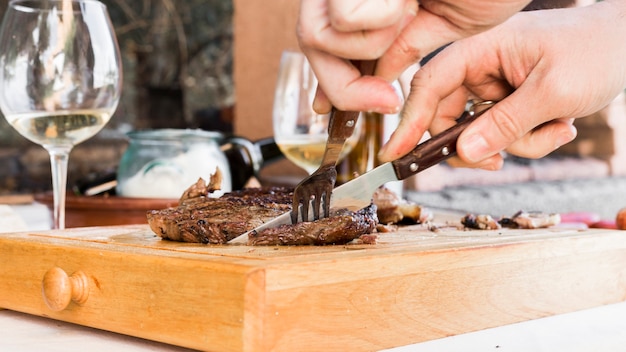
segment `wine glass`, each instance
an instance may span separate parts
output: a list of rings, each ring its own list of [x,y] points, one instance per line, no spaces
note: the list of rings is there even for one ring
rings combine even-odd
[[[121,94],[122,78],[121,58],[117,42],[106,7],[98,0],[12,0],[5,13],[0,32],[0,108],[6,119],[19,133],[34,142],[43,146],[50,153],[54,202],[53,227],[59,229],[65,228],[65,202],[68,158],[73,146],[93,136],[108,122],[116,108]]]
[[[313,110],[312,105],[317,85],[317,80],[305,56],[301,52],[284,51],[281,56],[273,106],[273,126],[275,142],[286,157],[291,161],[311,174],[320,166],[323,156],[328,135],[329,114],[318,114]],[[346,156],[356,144],[361,132],[361,121],[358,121],[352,136],[346,140],[340,156],[340,160]]]

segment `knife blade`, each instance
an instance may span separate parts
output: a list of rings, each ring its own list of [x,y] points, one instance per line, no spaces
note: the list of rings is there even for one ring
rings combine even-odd
[[[373,194],[383,184],[393,181],[403,180],[450,158],[457,154],[457,140],[464,129],[473,121],[494,105],[494,101],[485,101],[474,104],[457,120],[457,124],[437,135],[420,144],[404,156],[394,161],[385,163],[362,175],[333,189],[330,203],[331,209],[340,209],[344,208],[355,211],[363,208],[371,204]],[[248,234],[254,231],[258,232],[268,228],[291,223],[290,211],[279,216],[229,241],[228,244],[245,244],[248,240]],[[308,219],[312,220],[311,213]]]

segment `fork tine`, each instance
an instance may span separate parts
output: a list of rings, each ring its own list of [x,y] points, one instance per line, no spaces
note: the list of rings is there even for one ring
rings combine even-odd
[[[327,190],[324,194],[323,204],[324,216],[325,218],[329,217],[330,207],[330,201],[332,193],[332,190]]]
[[[320,195],[315,195],[313,199],[311,201],[312,203],[314,220],[318,220],[320,215],[320,209],[322,200]],[[328,193],[326,190],[325,193]]]
[[[299,203],[294,202],[292,206],[291,214],[291,218],[292,224],[296,224],[298,222],[298,218],[300,205]]]
[[[291,218],[293,224],[298,223],[298,217],[303,209],[308,208],[308,201],[306,204],[304,201],[305,198],[309,198],[308,190],[298,185],[294,190],[292,203]],[[304,215],[303,220],[304,222]]]
[[[308,217],[308,214],[310,206],[310,199],[306,199],[308,200],[301,200],[300,215],[301,213],[301,221],[307,221]]]

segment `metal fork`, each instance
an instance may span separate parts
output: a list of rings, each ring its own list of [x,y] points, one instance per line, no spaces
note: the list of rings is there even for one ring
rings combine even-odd
[[[353,132],[360,112],[340,111],[333,108],[330,117],[328,131],[329,136],[327,142],[321,165],[317,170],[298,184],[294,191],[291,218],[294,224],[298,222],[298,215],[300,212],[302,221],[309,221],[309,206],[313,207],[313,220],[319,219],[320,213],[320,207],[323,207],[325,217],[329,217],[330,199],[336,180],[337,172],[335,167],[344,144],[345,140],[351,136]]]
[[[312,174],[299,183],[296,187],[294,191],[291,215],[291,219],[294,224],[298,222],[298,215],[301,214],[302,221],[312,220],[309,217],[309,207],[313,208],[313,220],[319,219],[320,211],[320,207],[323,207],[324,217],[329,217],[331,194],[337,178],[336,165],[343,147],[345,140],[351,136],[358,120],[359,112],[351,111],[341,111],[333,108],[330,117],[328,131],[329,134],[322,162],[319,168]],[[357,61],[353,63],[360,71],[362,75],[373,75],[375,68],[375,61]]]

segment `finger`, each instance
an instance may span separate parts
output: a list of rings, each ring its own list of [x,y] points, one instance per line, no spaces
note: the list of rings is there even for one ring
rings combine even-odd
[[[541,125],[534,129],[512,144],[506,149],[508,153],[522,157],[529,158],[540,158],[552,152],[563,145],[572,141],[577,136],[577,131],[572,119],[556,119]]]
[[[394,80],[408,67],[412,64],[419,61],[426,55],[443,46],[463,37],[462,32],[445,19],[423,9],[420,9],[410,23],[405,26],[395,40],[388,48],[378,61],[376,74],[389,80]]]
[[[388,0],[383,2],[367,0],[360,0],[352,1],[342,0],[334,1],[330,0],[328,3],[328,11],[331,24],[336,30],[346,32],[376,29],[379,29],[391,26],[399,22],[407,11],[417,12],[417,1],[413,0]]]
[[[347,59],[360,60],[373,60],[379,58],[393,42],[400,31],[415,15],[414,11],[402,14],[403,20],[386,27],[374,29],[368,29],[353,31],[340,31],[332,25],[324,7],[317,4],[318,0],[302,0],[297,30],[298,39],[302,49],[311,48],[331,53],[336,56]]]
[[[332,108],[330,101],[322,89],[318,85],[314,99],[313,104],[313,109],[316,113],[321,114],[325,114],[330,113],[330,112]]]
[[[397,113],[400,109],[401,101],[393,86],[382,78],[373,76],[362,76],[359,70],[348,60],[344,60],[329,54],[317,51],[310,51],[306,54],[318,80],[319,86],[332,105],[340,110],[355,111],[373,111],[385,114]],[[322,100],[314,103],[314,110],[321,111],[329,109],[329,105]]]
[[[419,110],[413,110],[410,101],[416,99],[409,96],[405,104],[401,113],[401,117],[398,125],[390,137],[387,143],[383,146],[379,152],[378,157],[383,162],[395,160],[411,151],[418,143],[423,135],[428,129],[435,115],[437,108],[437,104],[419,104],[423,108]],[[422,94],[425,100],[429,100],[428,94]]]
[[[500,170],[504,163],[504,159],[501,154],[496,154],[492,156],[477,163],[473,164],[468,163],[457,157],[450,158],[447,162],[450,166],[458,168],[462,167],[465,168],[477,168],[489,171],[493,171]]]
[[[462,115],[466,108],[467,102],[469,100],[468,93],[464,88],[459,88],[439,102],[436,115],[433,119],[429,127],[429,132],[434,136],[444,132],[444,130],[450,128],[457,123],[456,120]]]
[[[509,96],[496,104],[472,123],[459,137],[459,156],[469,163],[476,163],[501,151],[515,143],[530,131],[544,122],[554,119],[541,100],[532,97],[543,96],[533,83],[533,79],[529,77],[523,86]],[[537,146],[524,145],[530,149],[526,152],[518,151],[530,155],[539,155],[547,148],[545,136],[550,133],[559,131],[555,137],[567,132],[557,125],[545,125],[549,128],[545,130],[538,129],[536,138],[530,135],[528,140],[542,144]],[[554,139],[549,150],[554,150]],[[521,141],[520,146],[525,144]]]
[[[411,81],[415,74],[420,68],[420,63],[414,63],[401,73],[398,79],[403,96],[406,100],[410,92]]]
[[[436,63],[431,62],[417,71],[411,83],[410,94],[406,99],[402,110],[400,123],[385,146],[380,151],[379,158],[384,161],[394,160],[410,151],[417,143],[423,134],[429,127],[437,112],[440,102],[450,95],[456,90],[463,85],[466,69],[463,55],[458,55],[454,53],[449,61],[445,56]]]
[[[441,133],[455,125],[457,120],[465,110],[466,104],[468,100],[468,93],[465,89],[461,88],[454,91],[453,93],[442,99],[437,108],[436,116],[432,121],[429,127],[430,134],[435,136]],[[458,157],[452,157],[446,162],[453,167],[478,168],[492,171],[501,169],[504,161],[500,154],[496,154],[491,157],[474,164],[467,163]]]

